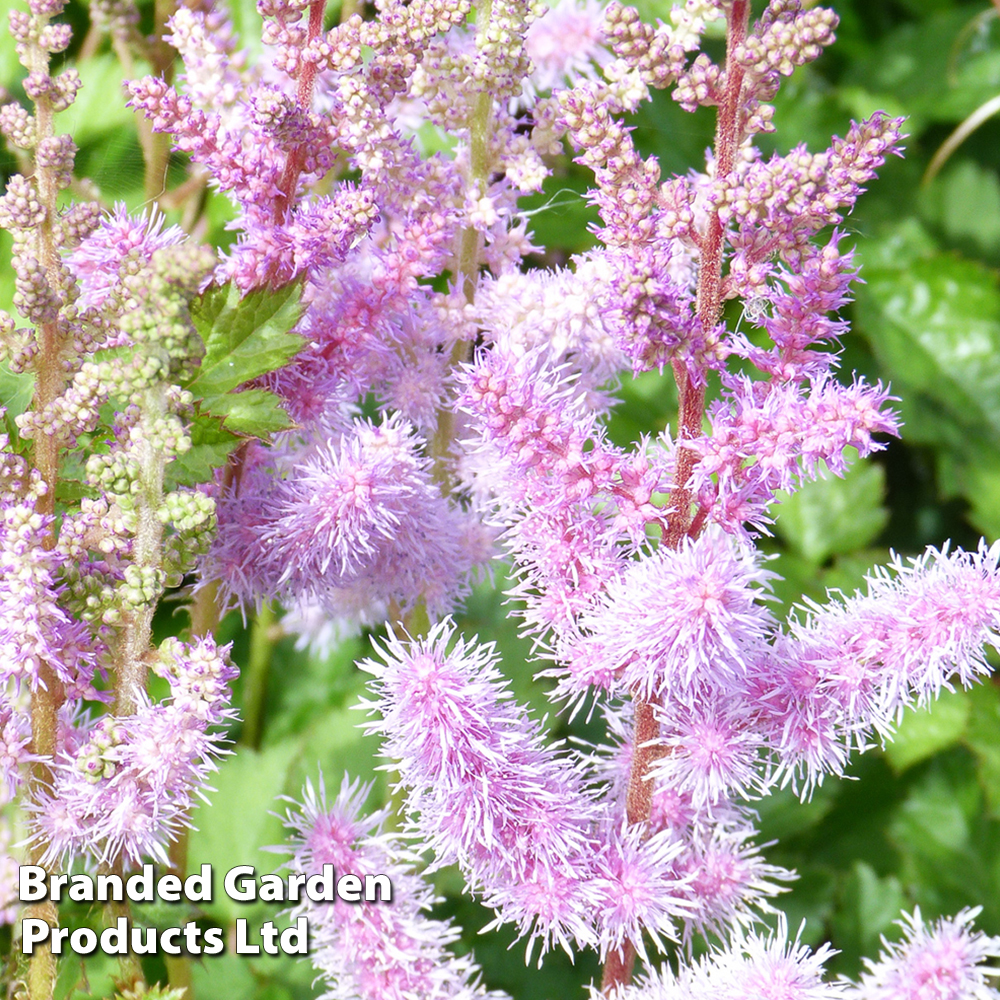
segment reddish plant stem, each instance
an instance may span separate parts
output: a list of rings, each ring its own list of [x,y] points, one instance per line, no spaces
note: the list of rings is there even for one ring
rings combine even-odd
[[[630,824],[647,824],[651,812],[653,784],[649,779],[649,771],[656,760],[663,755],[662,745],[658,743],[659,725],[655,715],[653,704],[635,695],[633,702],[635,719],[632,756],[626,798],[626,816]],[[602,981],[602,991],[607,992],[615,986],[626,984],[631,980],[636,954],[632,942],[626,942],[622,949],[609,954],[605,964]]]
[[[679,396],[678,455],[671,492],[671,508],[663,543],[669,548],[677,548],[684,537],[696,537],[705,520],[705,510],[692,517],[693,496],[688,483],[698,456],[683,444],[701,435],[705,401],[705,385],[696,383],[686,365],[675,362],[673,369]],[[715,145],[716,177],[724,177],[732,171],[741,139],[740,116],[744,71],[732,56],[736,49],[747,37],[751,0],[735,0],[728,13],[726,87],[718,109]],[[626,815],[630,824],[648,824],[654,790],[649,770],[663,753],[654,704],[633,695],[635,719],[632,754],[626,800]],[[696,306],[702,329],[707,331],[717,324],[722,313],[723,289],[724,229],[717,212],[712,212],[700,244],[701,253]],[[604,967],[601,988],[606,995],[631,981],[636,954],[630,942],[621,949],[609,954]]]
[[[285,221],[290,207],[294,200],[298,182],[304,163],[306,150],[300,144],[289,152],[279,184],[279,194],[275,200],[274,213],[275,222],[280,224]],[[299,70],[296,99],[298,106],[307,112],[311,106],[317,68],[315,62],[307,61],[302,64]],[[309,42],[313,41],[322,31],[326,0],[312,0],[309,7],[308,34]]]

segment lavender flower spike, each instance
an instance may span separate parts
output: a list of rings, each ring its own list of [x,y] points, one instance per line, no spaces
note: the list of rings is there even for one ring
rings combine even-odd
[[[359,902],[306,903],[296,912],[307,915],[314,947],[312,959],[331,989],[323,995],[331,1000],[447,1000],[505,1000],[505,994],[489,992],[479,983],[479,971],[470,958],[456,956],[448,949],[458,938],[458,931],[448,923],[432,919],[427,912],[435,901],[429,886],[413,871],[413,860],[397,839],[381,832],[390,811],[385,809],[364,818],[360,811],[371,789],[345,777],[334,803],[326,804],[322,780],[318,791],[309,783],[304,789],[302,807],[287,811],[285,823],[293,832],[293,859],[289,866],[300,872],[321,872],[323,864],[333,864],[337,875],[387,874],[394,891],[391,904]]]
[[[434,868],[457,862],[466,871],[471,886],[498,910],[499,922],[517,922],[521,933],[542,939],[543,951],[553,939],[567,948],[571,939],[584,946],[593,943],[590,916],[601,899],[594,872],[596,842],[592,828],[600,813],[578,767],[543,742],[540,728],[512,699],[497,665],[495,648],[455,637],[455,625],[447,620],[435,626],[425,638],[406,643],[392,633],[382,654],[384,664],[368,660],[363,666],[375,675],[376,701],[366,703],[383,718],[368,725],[368,731],[382,734],[406,795],[411,827],[435,855]]]

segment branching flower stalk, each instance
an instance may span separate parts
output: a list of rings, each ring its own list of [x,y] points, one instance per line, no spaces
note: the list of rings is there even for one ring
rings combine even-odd
[[[688,486],[697,455],[683,443],[701,436],[704,414],[705,386],[694,379],[682,360],[671,364],[679,400],[678,456],[670,491],[671,508],[663,541],[665,547],[676,549],[685,538],[697,539],[702,525],[697,516],[692,520],[692,496]],[[735,0],[726,10],[727,20],[725,86],[717,112],[715,158],[717,176],[726,176],[733,171],[739,146],[743,136],[739,115],[743,86],[743,68],[733,54],[746,39],[750,6],[748,0]],[[634,694],[634,730],[631,763],[626,794],[626,815],[629,823],[646,830],[653,802],[653,784],[651,770],[664,751],[659,742],[659,721],[653,704]],[[724,228],[717,210],[709,210],[708,220],[699,242],[700,257],[695,308],[702,329],[711,329],[721,319],[724,254]],[[609,993],[631,981],[635,957],[635,947],[628,942],[621,952],[612,952],[605,964],[601,987],[602,992]]]
[[[593,950],[605,967],[600,992],[618,1000],[899,999],[925,972],[992,999],[985,962],[1000,955],[1000,943],[974,930],[970,910],[927,926],[917,912],[903,917],[904,937],[852,984],[823,976],[828,951],[760,926],[791,874],[764,859],[749,801],[789,784],[805,795],[873,741],[889,739],[902,710],[989,674],[985,648],[1000,646],[1000,548],[934,549],[871,574],[864,590],[776,619],[767,596],[772,577],[755,545],[781,496],[880,448],[899,429],[888,388],[835,372],[856,265],[840,228],[863,188],[900,144],[902,123],[878,112],[818,153],[800,147],[765,160],[752,139],[774,129],[772,99],[785,78],[833,42],[836,14],[795,0],[772,0],[754,22],[748,0],[684,0],[655,26],[621,2],[486,0],[473,13],[468,0],[388,0],[325,30],[323,0],[262,0],[264,55],[252,61],[222,9],[177,6],[151,45],[177,51],[176,69],[127,82],[129,104],[172,149],[234,206],[236,238],[224,251],[202,248],[158,217],[55,202],[72,175],[72,142],[55,134],[51,114],[72,101],[74,81],[47,78],[47,55],[69,44],[50,0],[12,18],[37,115],[9,102],[0,111],[7,142],[34,155],[35,175],[13,177],[0,203],[0,222],[14,234],[19,321],[2,319],[11,378],[35,378],[34,399],[0,449],[0,692],[1,779],[24,811],[32,857],[54,870],[79,861],[122,873],[150,858],[184,873],[190,811],[218,757],[234,669],[213,636],[225,610],[257,611],[243,740],[254,747],[264,735],[271,613],[316,648],[362,627],[378,629],[364,709],[396,776],[390,810],[361,815],[369,791],[348,778],[330,797],[317,779],[287,813],[295,867],[393,875],[394,906],[303,903],[326,995],[352,1000],[492,998],[472,957],[453,953],[459,929],[433,917],[429,874],[455,864],[469,891],[526,942],[528,958]],[[600,745],[552,744],[547,728],[511,697],[493,644],[462,635],[451,615],[495,559],[510,565],[510,596],[558,710],[593,712],[606,730]],[[541,188],[567,152],[592,173],[597,245],[560,268],[529,267],[537,248],[519,200]],[[670,89],[682,109],[716,108],[716,142],[703,168],[665,179],[622,122],[656,91]],[[678,387],[677,429],[619,447],[607,433],[619,379],[670,369]],[[162,596],[182,586],[192,595],[190,636],[151,645],[151,621]],[[28,977],[29,1000],[50,1000],[56,968],[39,952]],[[726,22],[725,64],[699,50],[708,23]],[[726,327],[728,301],[752,302],[752,336]],[[148,672],[164,678],[170,696],[151,701]],[[122,966],[123,986],[144,975],[135,955]],[[172,984],[190,986],[190,969],[174,963]],[[670,941],[681,956],[676,966],[658,966]]]

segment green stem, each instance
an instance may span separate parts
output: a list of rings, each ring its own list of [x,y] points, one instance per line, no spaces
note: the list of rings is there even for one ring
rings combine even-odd
[[[470,137],[470,167],[469,186],[476,194],[485,195],[493,162],[491,146],[495,123],[493,111],[494,97],[487,85],[476,96],[468,122]],[[460,277],[465,298],[470,304],[474,301],[484,245],[484,234],[470,225],[459,232],[455,254],[457,273]],[[444,406],[438,411],[436,431],[430,445],[434,479],[446,494],[452,489],[454,482],[450,469],[450,451],[455,429],[455,415],[450,407]],[[492,0],[483,0],[477,11],[477,37],[486,38],[492,11]],[[468,359],[470,344],[458,340],[452,347],[450,362],[453,368]]]
[[[194,994],[192,982],[191,958],[185,954],[177,956],[165,956],[169,988],[184,991],[185,1000],[193,1000]],[[187,874],[189,828],[185,825],[181,829],[176,839],[171,843],[169,851],[170,865],[170,873],[184,879]]]
[[[253,749],[259,749],[262,736],[269,670],[272,662],[276,631],[275,627],[276,617],[274,604],[268,602],[263,604],[256,616],[251,630],[249,662],[244,684],[243,714],[244,722],[240,743]]]

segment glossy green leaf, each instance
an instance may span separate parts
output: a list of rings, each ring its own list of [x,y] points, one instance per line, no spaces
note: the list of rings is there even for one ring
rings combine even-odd
[[[243,297],[234,282],[223,286],[212,286],[193,304],[191,312],[196,327],[206,345],[206,354],[199,369],[186,387],[198,398],[208,398],[227,393],[246,382],[283,366],[305,345],[304,337],[290,332],[301,315],[300,285],[292,284],[278,290],[256,290]]]
[[[885,478],[883,467],[873,462],[854,462],[843,478],[830,475],[808,483],[781,503],[775,525],[776,533],[809,562],[820,564],[834,554],[848,553],[867,546],[877,538],[888,520],[888,512],[883,505]]]
[[[192,448],[171,462],[166,471],[168,486],[191,486],[211,480],[216,469],[224,465],[230,453],[238,447],[243,439],[223,428],[220,419],[209,415],[199,415],[188,427],[192,442]]]
[[[203,399],[201,410],[222,418],[224,428],[228,431],[243,435],[263,438],[273,433],[288,429],[293,426],[293,421],[282,407],[280,397],[264,389],[248,389],[239,392]]]
[[[906,269],[868,268],[865,272],[866,285],[858,293],[858,311],[876,355],[891,378],[897,395],[902,396],[907,436],[913,437],[915,430],[921,440],[947,441],[947,425],[937,418],[942,412],[953,426],[1000,439],[1000,291],[994,274],[975,262],[942,255],[914,261]]]
[[[940,697],[928,707],[908,710],[891,741],[885,748],[885,754],[896,772],[901,772],[962,740],[971,711],[971,704],[967,693],[963,689],[952,692],[943,691]]]

